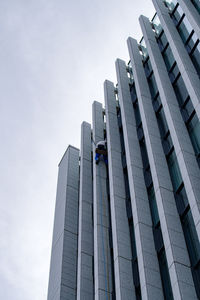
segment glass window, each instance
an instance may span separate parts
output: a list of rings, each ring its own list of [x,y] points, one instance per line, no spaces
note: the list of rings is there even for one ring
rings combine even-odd
[[[151,63],[149,58],[144,62],[144,66],[146,77],[147,77],[151,74],[152,70],[152,68]]]
[[[148,56],[147,47],[146,49],[146,44],[143,37],[142,38],[140,42],[141,49],[144,59]]]
[[[156,95],[158,91],[157,86],[155,79],[155,77],[153,73],[152,74],[151,76],[150,76],[148,80],[150,91],[152,98],[153,100]]]
[[[200,152],[200,123],[196,114],[195,112],[195,114],[191,120],[188,124],[188,129],[190,136],[195,152],[195,153],[197,156]]]
[[[159,129],[161,134],[161,137],[164,137],[168,131],[168,127],[165,115],[164,114],[163,108],[161,108],[161,110],[157,113],[157,117]]]
[[[194,110],[194,108],[190,98],[189,96],[188,98],[185,102],[181,110],[181,111],[183,115],[184,121],[187,121],[193,112]]]
[[[179,215],[180,216],[182,216],[185,212],[188,206],[188,200],[184,185],[182,183],[182,188],[179,190],[178,191],[176,195],[176,203]]]
[[[173,146],[173,142],[172,141],[170,133],[169,135],[168,133],[167,137],[164,138],[162,142],[163,146],[163,148],[165,155],[168,155],[171,150]]]
[[[180,6],[179,4],[178,6],[174,12],[173,15],[176,20],[177,20],[178,23],[179,21],[183,15],[183,11],[181,7]]]
[[[153,224],[154,228],[158,223],[159,221],[159,217],[157,205],[155,196],[154,189],[155,188],[151,187],[148,192],[149,200],[150,207],[152,219]]]
[[[188,93],[183,80],[181,75],[180,77],[179,75],[179,77],[175,83],[173,85],[176,96],[180,106],[182,106],[183,105],[185,101],[188,96]]]
[[[199,42],[197,46],[191,55],[191,59],[198,74],[200,77],[200,44]]]
[[[182,178],[179,167],[177,160],[177,159],[174,149],[167,159],[168,165],[169,170],[172,183],[175,192],[178,189],[182,182]]]
[[[170,70],[169,75],[171,82],[173,83],[177,77],[179,73],[179,70],[177,64],[174,64],[173,68]]]
[[[143,141],[141,141],[140,145],[142,160],[144,169],[146,169],[149,165],[149,161],[147,152],[146,147],[144,139]]]
[[[158,35],[161,33],[162,29],[162,27],[159,19],[157,14],[156,13],[152,20],[153,25],[156,33]]]
[[[191,1],[199,13],[200,15],[200,0],[191,0]]]
[[[153,103],[154,110],[157,112],[159,109],[161,105],[161,99],[159,94],[158,93],[156,98],[154,98]]]
[[[191,212],[191,210],[189,210],[187,214],[184,218],[182,223],[187,247],[192,264],[193,265],[195,265],[200,259],[200,246],[198,238],[196,231],[196,229]]]
[[[137,101],[134,105],[134,110],[135,114],[136,124],[138,127],[141,123],[141,119],[139,107],[139,106]]]
[[[165,2],[167,5],[170,11],[174,11],[173,10],[175,7],[177,3],[177,0],[165,0]]]
[[[162,283],[163,287],[164,297],[166,300],[171,300],[175,299],[173,297],[172,290],[169,273],[167,261],[165,252],[164,250],[158,255],[160,271]]]
[[[184,43],[185,43],[192,31],[193,30],[186,16],[185,15],[183,19],[177,28],[178,31]]]
[[[195,32],[194,31],[190,38],[187,42],[186,46],[187,45],[188,52],[190,52],[192,50],[198,39],[198,38]]]
[[[170,47],[168,44],[168,46],[163,53],[163,58],[165,62],[168,72],[174,63],[175,61],[175,60]]]

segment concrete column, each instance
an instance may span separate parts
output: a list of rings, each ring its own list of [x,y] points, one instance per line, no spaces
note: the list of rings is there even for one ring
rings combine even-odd
[[[197,35],[200,40],[200,17],[198,12],[191,1],[185,0],[178,0],[179,3],[184,12],[190,23]]]
[[[143,127],[147,150],[152,176],[156,199],[160,220],[161,227],[168,265],[174,299],[188,299],[192,296],[196,300],[196,296],[191,272],[189,259],[180,221],[175,202],[169,171],[163,150],[159,131],[155,114],[153,109],[151,97],[141,58],[136,40],[129,38],[128,43],[129,50],[132,66],[139,106]]]
[[[200,184],[199,186],[200,178],[200,172],[189,136],[186,127],[182,118],[175,94],[167,73],[166,67],[156,41],[154,33],[152,30],[149,20],[145,17],[141,15],[140,21],[144,37],[154,73],[163,106],[164,111],[170,132],[174,147],[175,151],[179,164],[180,170],[185,187],[194,220],[194,221],[199,239],[200,241]]]
[[[114,86],[112,82],[106,80],[104,84],[105,105],[106,111],[107,146],[108,148],[109,172],[110,196],[111,209],[112,231],[113,240],[114,260],[115,280],[116,300],[131,300],[136,299],[133,281],[132,264],[132,258],[129,227],[126,211],[126,196],[124,182],[124,177],[121,158],[121,148],[119,131],[116,108],[116,100],[114,90]]]
[[[79,185],[78,187],[79,179],[79,150],[71,146],[69,146],[62,159],[59,165],[59,169],[56,202],[53,237],[51,263],[50,270],[48,300],[61,299],[72,300],[76,300],[77,278],[77,266],[78,234],[78,193]]]
[[[93,257],[94,253],[93,248],[93,200],[92,177],[92,159],[91,155],[92,153],[91,129],[91,125],[83,121],[81,128],[81,153],[80,176],[80,181],[79,204],[79,227],[78,250],[78,257],[77,292],[77,300],[84,300],[82,299],[93,300],[94,298],[94,288],[93,281],[94,283],[93,272]]]
[[[107,192],[106,182],[107,174],[106,167],[105,163],[101,160],[97,166],[95,160],[95,144],[93,144],[93,192],[94,206],[93,210],[94,218],[94,261],[95,283],[95,300],[112,300],[112,291],[113,284],[112,279],[111,256],[110,246],[109,241],[109,221],[109,206]],[[102,109],[102,105],[95,101],[93,104],[93,139],[95,143],[104,140],[104,126]]]
[[[165,33],[173,54],[176,61],[182,77],[189,94],[192,102],[197,114],[199,121],[200,119],[200,82],[199,77],[191,60],[189,55],[177,30],[172,20],[169,15],[168,8],[164,5],[163,1],[157,0],[153,0],[153,2],[162,26]],[[200,21],[200,17],[198,16],[198,17]],[[187,2],[191,2],[189,1],[187,0]]]
[[[148,198],[143,172],[143,167],[139,143],[137,135],[137,131],[130,91],[125,62],[121,60],[117,59],[116,64],[118,87],[118,95],[120,103],[125,146],[128,174],[130,189],[134,228],[138,261],[142,299],[162,299],[164,298],[163,294],[159,268],[154,242],[152,227],[152,222]]]

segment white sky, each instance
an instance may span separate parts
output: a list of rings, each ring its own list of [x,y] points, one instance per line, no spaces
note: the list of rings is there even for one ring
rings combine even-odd
[[[57,175],[57,165],[69,143],[79,148],[80,136],[80,126],[83,120],[91,122],[91,106],[94,99],[103,103],[103,83],[106,78],[115,82],[115,61],[118,57],[128,61],[127,38],[131,36],[139,40],[142,36],[138,19],[139,15],[143,14],[151,18],[155,12],[151,0],[106,0],[0,0],[0,137],[1,141],[0,170],[0,197],[1,201],[0,214],[0,299],[9,300],[46,300],[47,292],[55,200]]]

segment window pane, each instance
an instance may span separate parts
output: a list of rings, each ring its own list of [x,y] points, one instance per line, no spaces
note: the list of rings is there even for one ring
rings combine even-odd
[[[153,224],[155,227],[158,224],[159,220],[159,218],[157,206],[155,195],[153,187],[148,191],[149,201],[150,205],[151,213]]]
[[[194,32],[191,37],[187,43],[187,47],[188,47],[190,51],[192,50],[194,46],[197,41],[198,38],[195,32]]]
[[[192,61],[197,72],[200,77],[200,43],[199,43],[194,51],[191,56]]]
[[[149,84],[149,86],[152,98],[154,98],[156,95],[158,91],[157,86],[154,75],[153,73],[148,80]]]
[[[168,127],[165,115],[164,116],[164,112],[162,108],[157,115],[157,118],[160,131],[161,135],[161,137],[164,137],[168,131]]]
[[[154,26],[155,32],[159,35],[161,33],[162,29],[162,27],[159,19],[157,13],[152,20],[152,22]]]
[[[166,46],[167,42],[168,42],[165,34],[164,31],[163,32],[159,38],[160,41],[163,46],[163,48]]]
[[[181,9],[180,4],[175,11],[173,15],[177,21],[178,22],[181,18],[183,14],[183,10]]]
[[[176,94],[179,104],[180,105],[182,106],[183,105],[185,101],[188,96],[188,93],[182,78],[182,76],[179,76],[178,80],[174,83],[173,88],[174,86],[174,90]]]
[[[173,68],[173,69],[170,70],[169,75],[171,82],[173,83],[177,77],[179,73],[179,70],[177,64],[175,64]]]
[[[200,246],[198,238],[196,231],[196,229],[191,212],[190,210],[183,220],[183,229],[185,237],[186,243],[191,261],[194,266],[198,261],[200,258]]]
[[[196,114],[194,116],[188,125],[188,128],[190,136],[195,152],[196,156],[197,155],[200,153],[200,123]]]
[[[185,16],[181,22],[177,29],[184,43],[185,43],[189,36],[192,30],[192,28],[186,16]]]
[[[191,0],[191,1],[194,5],[198,12],[200,13],[200,1],[198,0]]]
[[[170,10],[171,11],[174,9],[177,3],[177,1],[175,0],[165,0],[165,2]]]
[[[168,44],[168,46],[164,52],[163,53],[163,58],[165,62],[168,72],[174,63],[175,61],[175,60],[170,47]]]
[[[174,190],[175,191],[176,191],[182,182],[182,179],[179,167],[176,156],[175,152],[173,151],[170,155],[167,160],[168,162],[168,166],[171,178],[172,183]]]
[[[146,44],[143,37],[142,38],[140,42],[141,50],[144,58],[146,58],[148,56],[147,47],[146,49]]]

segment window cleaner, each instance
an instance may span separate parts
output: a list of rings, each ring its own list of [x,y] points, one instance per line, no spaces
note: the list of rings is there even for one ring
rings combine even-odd
[[[100,141],[96,144],[96,148],[95,153],[96,153],[95,158],[96,164],[98,164],[100,160],[101,156],[103,156],[103,159],[106,165],[108,164],[107,153],[107,144],[105,140],[101,141]]]

